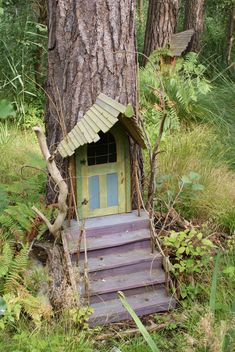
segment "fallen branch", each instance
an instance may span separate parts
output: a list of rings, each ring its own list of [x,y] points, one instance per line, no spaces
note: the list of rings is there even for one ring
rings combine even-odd
[[[114,339],[120,338],[127,337],[132,335],[141,334],[140,330],[138,328],[135,328],[131,329],[124,331],[115,332],[103,334],[96,336],[95,339],[97,341],[108,340],[106,339],[116,338]],[[159,331],[162,330],[168,326],[169,326],[170,323],[178,323],[175,321],[168,321],[167,323],[163,323],[158,325],[153,325],[145,328],[149,332]]]
[[[34,206],[32,208],[35,213],[43,220],[48,228],[49,232],[56,238],[58,237],[60,231],[67,214],[67,204],[66,204],[68,193],[68,187],[66,183],[62,177],[60,172],[56,165],[56,164],[48,149],[45,136],[41,128],[37,126],[32,129],[36,133],[42,154],[46,162],[47,169],[53,180],[55,184],[59,188],[58,205],[59,212],[53,224],[51,223],[41,211]]]

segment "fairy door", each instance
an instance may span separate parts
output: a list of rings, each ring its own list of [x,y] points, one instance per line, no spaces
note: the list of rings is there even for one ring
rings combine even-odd
[[[78,166],[80,163],[81,187],[80,192],[81,200],[80,204],[82,216],[84,218],[123,213],[129,210],[130,204],[130,197],[128,184],[130,181],[128,164],[129,160],[129,147],[126,142],[126,138],[121,129],[117,127],[113,127],[108,133],[100,133],[100,139],[97,143],[86,144],[78,154],[77,160]]]

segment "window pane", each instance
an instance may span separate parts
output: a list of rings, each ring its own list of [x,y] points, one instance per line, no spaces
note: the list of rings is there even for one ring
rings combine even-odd
[[[111,174],[107,174],[106,182],[107,184],[107,206],[109,207],[118,205],[118,177],[117,173],[113,173]]]
[[[100,208],[100,199],[99,180],[99,176],[90,176],[88,180],[89,184],[89,204],[90,210],[92,210]]]
[[[92,165],[101,164],[112,162],[116,162],[117,160],[116,145],[114,137],[111,133],[105,133],[100,132],[99,134],[100,136],[100,140],[96,143],[94,143],[88,144],[87,149],[88,165]]]

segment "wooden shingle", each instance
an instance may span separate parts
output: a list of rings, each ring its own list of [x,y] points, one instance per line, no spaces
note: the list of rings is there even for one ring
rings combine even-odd
[[[98,141],[100,139],[99,132],[107,133],[119,120],[130,136],[140,145],[145,149],[145,144],[142,132],[135,119],[133,116],[134,112],[133,108],[129,105],[126,106],[109,97],[102,93],[100,93],[96,100],[95,104],[87,111],[83,117],[65,137],[60,143],[58,147],[58,150],[62,157],[65,157],[73,155],[76,149],[83,145]]]

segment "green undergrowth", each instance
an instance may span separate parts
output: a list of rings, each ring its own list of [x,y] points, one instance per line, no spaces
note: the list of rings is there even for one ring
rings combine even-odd
[[[67,326],[59,321],[49,322],[50,323],[45,322],[43,326],[39,331],[29,327],[31,326],[28,320],[24,321],[23,318],[18,325],[17,330],[13,332],[9,331],[0,332],[0,351],[9,352],[53,352],[57,351],[62,352],[90,352],[94,351],[91,337],[86,332],[82,332],[75,328]]]
[[[229,163],[225,161],[225,154],[227,150],[222,143],[215,129],[207,125],[195,125],[189,129],[183,128],[178,132],[174,132],[166,137],[161,146],[161,154],[159,155],[158,172],[157,180],[158,184],[157,195],[158,203],[164,203],[170,205],[175,201],[175,208],[186,218],[190,219],[192,218],[200,220],[201,222],[213,219],[219,224],[221,224],[232,231],[234,227],[235,203],[235,180],[234,173],[229,167]]]
[[[234,157],[235,151],[234,137],[235,129],[235,102],[234,98],[235,94],[235,83],[231,81],[227,78],[221,75],[216,81],[212,90],[208,95],[201,96],[199,101],[200,105],[204,106],[208,112],[205,116],[205,120],[210,124],[214,125],[217,134],[224,146],[224,160],[229,163],[230,168],[235,169],[235,161]]]
[[[5,184],[10,184],[15,181],[19,180],[24,177],[27,177],[34,173],[33,167],[39,168],[42,167],[42,159],[39,151],[39,147],[35,136],[32,131],[21,130],[10,125],[0,123],[0,153],[1,157],[0,170],[0,183]]]
[[[188,220],[193,219],[202,223],[213,222],[217,227],[223,226],[231,235],[235,226],[235,178],[230,162],[225,154],[230,151],[225,148],[222,138],[216,126],[206,123],[194,125],[189,127],[181,126],[180,130],[167,133],[164,138],[158,160],[157,191],[158,205],[165,204],[171,205],[175,198],[179,195],[175,203],[175,208]],[[233,352],[234,333],[231,328],[234,324],[235,263],[234,240],[231,236],[227,248],[221,259],[216,290],[215,316],[211,315],[210,303],[211,283],[213,267],[204,267],[197,277],[200,289],[196,298],[189,295],[184,303],[179,303],[178,308],[171,315],[157,314],[153,319],[153,323],[165,325],[163,329],[150,334],[161,352],[174,350],[176,352],[186,351],[203,352]],[[44,321],[42,325],[36,328],[24,314],[19,321],[8,326],[4,331],[0,331],[0,351],[15,352],[93,351],[110,352],[113,347],[117,347],[121,352],[150,351],[142,337],[134,336],[122,338],[117,331],[117,337],[104,342],[96,342],[97,331],[82,331],[54,318],[49,322]],[[1,154],[5,156],[3,161],[0,165],[0,192],[6,196],[5,206],[1,195],[1,202],[0,217],[5,210],[13,207],[17,211],[18,203],[27,204],[28,209],[43,196],[46,176],[43,170],[45,166],[42,161],[36,139],[30,131],[25,132],[9,127],[8,132],[9,140],[0,146]],[[227,348],[221,349],[221,341],[226,341]],[[34,167],[27,167],[22,169],[23,164]],[[209,235],[216,236],[210,230]]]

